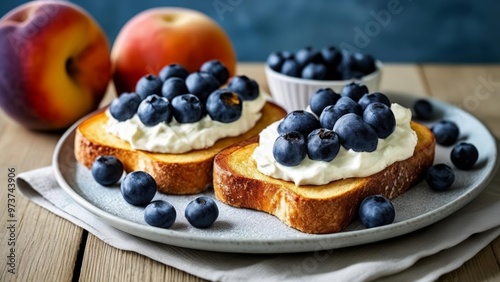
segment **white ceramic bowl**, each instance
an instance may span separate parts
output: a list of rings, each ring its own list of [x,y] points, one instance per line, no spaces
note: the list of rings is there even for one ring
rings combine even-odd
[[[379,60],[375,63],[377,67],[376,71],[359,79],[343,80],[314,80],[297,78],[284,75],[273,70],[268,66],[266,65],[265,70],[267,82],[273,99],[276,103],[283,107],[287,112],[306,109],[309,104],[310,97],[314,94],[316,90],[323,88],[330,88],[339,94],[343,86],[352,82],[363,82],[368,88],[370,93],[378,91],[380,83],[383,65]]]

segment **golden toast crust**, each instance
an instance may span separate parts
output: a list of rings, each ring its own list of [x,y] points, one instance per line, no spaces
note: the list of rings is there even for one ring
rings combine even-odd
[[[237,207],[259,210],[274,215],[288,225],[303,232],[310,233],[331,233],[340,231],[350,224],[357,215],[357,211],[360,203],[365,197],[376,194],[381,194],[392,199],[403,193],[422,179],[425,172],[432,164],[434,159],[435,143],[434,136],[425,126],[412,122],[411,127],[417,132],[418,142],[413,156],[403,161],[396,162],[382,171],[368,177],[343,179],[319,186],[309,185],[297,186],[292,182],[275,179],[259,172],[251,155],[258,144],[258,136],[231,146],[223,150],[214,158],[214,191],[217,198],[226,204]]]
[[[77,161],[90,168],[95,159],[100,155],[113,155],[121,160],[126,171],[142,170],[147,172],[153,176],[157,183],[159,192],[167,194],[193,194],[202,192],[212,184],[212,173],[214,156],[223,149],[235,143],[257,135],[263,129],[272,123],[284,117],[286,113],[283,109],[273,103],[267,102],[262,110],[262,117],[254,127],[247,132],[239,136],[226,138],[217,141],[212,147],[200,150],[195,150],[181,154],[170,154],[154,153],[138,150],[133,150],[128,143],[106,132],[105,127],[108,119],[104,111],[97,114],[84,121],[77,127],[75,141],[75,156]]]

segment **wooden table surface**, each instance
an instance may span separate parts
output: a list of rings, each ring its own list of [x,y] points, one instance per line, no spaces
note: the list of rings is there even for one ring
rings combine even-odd
[[[31,202],[16,191],[16,216],[18,220],[16,232],[16,275],[7,272],[7,243],[10,235],[7,229],[7,182],[8,168],[15,168],[16,174],[26,171],[50,165],[53,151],[60,134],[33,132],[25,129],[12,121],[0,112],[0,196],[2,203],[0,237],[1,250],[0,263],[2,271],[0,281],[150,281],[163,280],[196,281],[201,279],[157,262],[138,254],[113,248],[86,231],[68,221],[57,216]],[[407,64],[387,64],[384,69],[381,88],[382,92],[397,92],[415,95],[436,97],[462,107],[483,121],[496,137],[500,139],[500,65],[429,65]],[[500,236],[458,269],[441,277],[439,281],[500,281]],[[264,90],[268,89],[266,83],[263,64],[239,64],[238,72],[256,79]],[[109,102],[114,94],[111,89],[103,102]]]

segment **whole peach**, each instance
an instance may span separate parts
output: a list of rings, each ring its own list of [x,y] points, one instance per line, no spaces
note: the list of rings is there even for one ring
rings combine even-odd
[[[224,30],[213,20],[203,13],[189,9],[169,7],[147,9],[129,20],[120,31],[113,45],[111,55],[114,71],[113,80],[118,94],[133,91],[136,83],[141,77],[149,73],[158,74],[162,67],[174,63],[182,64],[189,72],[197,71],[204,62],[213,59],[218,59],[229,69],[230,76],[234,75],[236,67],[236,55],[231,42]]]

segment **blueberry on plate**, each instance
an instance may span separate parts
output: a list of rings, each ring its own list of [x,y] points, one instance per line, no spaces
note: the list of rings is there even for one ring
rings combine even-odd
[[[227,68],[223,63],[218,60],[211,60],[202,64],[200,68],[201,73],[202,72],[207,72],[213,74],[217,79],[220,85],[222,85],[226,83],[229,77],[229,72]]]
[[[171,101],[174,97],[184,94],[189,93],[184,80],[182,78],[176,77],[170,77],[163,82],[161,93],[163,97],[164,97]]]
[[[370,125],[371,125],[377,134],[378,138],[384,139],[391,135],[394,131],[396,127],[396,120],[394,114],[390,108],[386,105],[382,103],[378,102],[374,102],[367,106],[363,113],[363,120]]]
[[[299,164],[305,157],[307,153],[307,147],[305,139],[303,135],[299,132],[295,131],[292,131],[280,136],[275,140],[273,147],[273,156],[276,161],[280,164],[286,166],[295,166]]]
[[[142,100],[143,100],[150,95],[155,94],[160,95],[163,82],[160,78],[152,74],[148,74],[140,78],[137,83],[136,86],[135,92],[139,94]]]
[[[459,128],[454,122],[446,120],[442,120],[432,126],[431,129],[436,139],[436,142],[441,145],[445,146],[449,146],[455,143],[457,140],[459,136]]]
[[[376,150],[378,143],[378,137],[376,132],[370,125],[363,121],[361,117],[357,115],[352,113],[348,113],[339,118],[332,129],[338,134],[340,142],[347,150],[351,149],[356,152],[372,152]]]
[[[339,139],[337,135],[334,131],[324,128],[320,128],[313,131],[308,135],[307,140],[307,154],[311,160],[323,161],[328,162],[333,160],[337,155],[340,149],[340,143]]]
[[[153,177],[149,174],[143,171],[133,171],[125,176],[125,177],[121,183],[121,193],[124,199],[130,204],[136,206],[145,206],[151,202],[155,195],[157,190],[157,186],[156,182]]]
[[[358,102],[360,106],[361,106],[363,110],[370,104],[375,102],[379,102],[386,105],[386,106],[391,107],[391,103],[389,99],[385,94],[379,92],[375,92],[370,94],[366,94],[361,97]]]
[[[182,65],[174,63],[175,64],[170,64],[162,68],[159,73],[159,76],[162,81],[166,81],[168,78],[175,77],[185,80],[189,74],[189,71],[182,66]]]
[[[473,144],[464,142],[459,142],[452,150],[450,156],[452,162],[458,169],[465,170],[472,168],[477,161],[479,156],[477,148]]]
[[[327,77],[327,68],[324,64],[320,63],[309,62],[304,68],[303,68],[301,73],[301,77],[305,79],[318,80],[325,80]]]
[[[356,102],[358,102],[360,98],[364,95],[369,93],[369,91],[366,85],[359,83],[351,82],[343,87],[340,94],[341,96],[350,98]]]
[[[266,64],[273,70],[277,72],[280,72],[285,59],[280,51],[276,51],[278,52],[273,52],[269,54],[266,60]]]
[[[362,75],[367,75],[375,71],[377,67],[376,66],[375,60],[373,56],[359,52],[354,52],[352,55],[353,58],[355,63],[355,69],[360,72],[364,74]]]
[[[190,94],[183,94],[174,98],[173,98],[171,102],[173,111],[173,115],[176,120],[180,123],[193,123],[199,121],[203,116],[203,109],[202,105],[197,96]]]
[[[152,226],[163,228],[167,229],[171,227],[175,221],[177,214],[175,209],[169,202],[162,200],[156,200],[149,203],[146,207],[144,211],[144,219],[146,223]]]
[[[221,89],[213,92],[208,98],[206,104],[206,111],[212,120],[218,121],[224,123],[229,123],[237,120],[241,117],[242,113],[242,101],[240,97],[237,93],[232,92],[227,89]]]
[[[197,228],[206,228],[213,224],[216,220],[218,218],[219,212],[216,202],[212,198],[204,196],[202,196],[195,199],[189,203],[186,207],[185,212],[185,216],[189,223],[193,226]]]
[[[306,136],[315,129],[320,128],[319,120],[311,113],[306,111],[300,110],[296,110],[288,113],[278,126],[278,132],[281,136],[289,132],[296,131],[300,133],[304,136]]]
[[[449,190],[452,186],[455,180],[455,176],[453,171],[451,167],[445,164],[436,164],[428,169],[426,173],[426,181],[429,187],[435,190],[441,191],[445,190]]]
[[[244,75],[240,75],[238,76],[234,76],[230,81],[227,88],[231,91],[236,93],[240,96],[243,101],[247,101],[254,100],[258,97],[260,92],[258,83],[255,80],[251,79]]]
[[[336,47],[332,46],[329,46],[324,48],[320,50],[322,57],[322,58],[326,65],[330,68],[336,68],[339,64],[342,58],[342,55],[340,51]]]
[[[165,98],[159,96],[155,94],[149,96],[140,103],[137,113],[142,123],[147,126],[154,126],[162,122],[170,122],[172,118],[172,107],[170,102]]]
[[[413,111],[416,119],[426,121],[431,120],[433,116],[433,107],[431,103],[428,100],[424,99],[419,99],[414,103],[413,107]]]
[[[194,72],[187,77],[185,81],[187,87],[190,93],[195,95],[199,98],[202,103],[206,102],[209,95],[214,91],[218,89],[220,85],[218,80],[213,74],[206,72]]]
[[[337,102],[333,105],[325,107],[321,114],[319,118],[321,127],[332,129],[339,118],[346,114],[351,113],[361,116],[364,113],[360,105],[351,99],[347,97],[340,97]]]
[[[319,116],[326,106],[333,105],[339,100],[340,96],[340,95],[335,92],[330,88],[321,88],[323,89],[318,89],[311,97],[309,103],[312,112]]]
[[[395,208],[390,200],[381,195],[374,195],[365,198],[361,203],[359,209],[359,217],[361,221],[366,228],[370,228],[377,227],[390,224],[394,222],[395,216]]]
[[[113,156],[98,156],[93,163],[91,167],[91,173],[95,181],[100,184],[104,186],[110,186],[116,183],[122,177],[124,169],[122,162],[117,158]]]
[[[295,59],[291,58],[292,59],[286,59],[283,63],[281,70],[281,73],[288,76],[295,77],[300,77],[301,73],[301,68],[300,66]]]
[[[111,103],[109,107],[110,114],[118,121],[124,121],[132,118],[137,111],[138,107],[142,100],[138,93],[122,93],[121,95],[114,99]]]
[[[297,51],[294,56],[296,61],[299,65],[302,68],[306,66],[308,64],[312,62],[315,63],[322,63],[322,57],[321,53],[310,46],[307,46]]]

